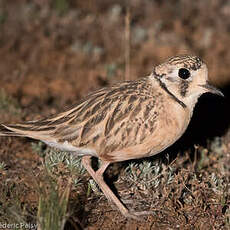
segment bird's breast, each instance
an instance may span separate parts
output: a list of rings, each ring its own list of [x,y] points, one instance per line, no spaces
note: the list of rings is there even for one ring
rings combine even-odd
[[[108,152],[100,157],[104,160],[112,162],[121,161],[140,158],[147,157],[154,155],[162,151],[171,145],[182,136],[188,125],[190,120],[191,116],[190,110],[179,105],[180,104],[173,103],[163,105],[159,111],[157,119],[155,124],[155,128],[153,132],[148,135],[142,142],[135,145],[125,147],[117,151],[112,152]]]
[[[149,152],[146,152],[146,156],[151,156],[156,154],[162,151],[173,144],[175,142],[182,136],[188,126],[189,122],[191,118],[191,114],[189,110],[187,108],[183,108],[179,106],[176,104],[175,106],[171,105],[168,105],[162,113],[160,114],[160,118],[159,118],[157,127],[155,131],[152,136],[148,138],[145,143],[146,146],[149,146]]]

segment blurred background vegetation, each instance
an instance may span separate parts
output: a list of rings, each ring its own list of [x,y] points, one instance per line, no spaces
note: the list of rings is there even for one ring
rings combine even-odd
[[[31,140],[26,139],[0,138],[0,145],[0,222],[21,222],[40,223],[39,229],[54,229],[52,225],[46,224],[49,218],[59,218],[60,222],[55,229],[83,229],[167,229],[228,229],[230,225],[229,196],[230,166],[230,134],[229,130],[230,114],[229,110],[230,60],[230,0],[204,0],[200,1],[178,0],[163,1],[157,0],[0,0],[0,123],[6,123],[40,118],[62,110],[76,102],[90,91],[126,79],[131,80],[148,75],[154,66],[171,56],[181,54],[194,54],[199,56],[208,64],[210,81],[222,89],[226,96],[224,100],[208,95],[202,97],[196,109],[191,125],[183,138],[168,152],[170,157],[161,154],[162,159],[153,165],[148,162],[125,163],[121,175],[118,165],[109,170],[108,178],[115,182],[121,197],[129,197],[140,208],[149,208],[155,211],[154,217],[149,218],[142,223],[122,219],[119,213],[111,209],[110,205],[103,197],[93,182],[82,171],[76,172],[75,167],[80,168],[78,162],[55,151],[50,155],[50,150],[40,143],[30,144]],[[49,206],[55,206],[60,211],[55,217],[54,209],[49,210]]]

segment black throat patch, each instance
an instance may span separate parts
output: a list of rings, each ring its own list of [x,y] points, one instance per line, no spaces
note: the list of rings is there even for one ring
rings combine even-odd
[[[154,74],[155,78],[158,82],[161,88],[167,92],[165,93],[168,93],[172,99],[178,103],[185,109],[187,106],[172,93],[170,92],[166,86],[161,80],[161,76],[157,75],[154,71],[153,76]],[[185,90],[183,87],[183,91],[184,95],[186,94],[188,86],[187,88],[186,86]],[[182,93],[182,87],[181,89],[181,95]]]
[[[185,97],[186,96],[189,85],[189,82],[185,81],[182,81],[180,85],[180,93],[182,97]]]

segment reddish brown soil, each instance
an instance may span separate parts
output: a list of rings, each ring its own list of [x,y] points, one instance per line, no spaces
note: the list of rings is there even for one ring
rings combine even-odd
[[[204,97],[197,108],[191,125],[185,136],[186,144],[182,141],[177,144],[170,160],[176,169],[173,185],[160,186],[157,190],[131,195],[131,207],[141,210],[146,208],[154,211],[153,215],[145,218],[141,221],[127,220],[102,196],[92,194],[86,199],[87,186],[83,185],[79,192],[73,191],[70,195],[69,209],[72,210],[66,229],[132,229],[226,229],[230,228],[229,193],[230,170],[229,166],[230,160],[229,110],[230,56],[229,48],[230,40],[229,28],[230,4],[226,1],[209,0],[197,1],[149,1],[138,0],[130,1],[131,23],[130,79],[144,76],[151,72],[153,66],[172,55],[191,53],[200,56],[208,64],[211,82],[222,88],[226,96],[225,100],[209,96]],[[18,109],[0,108],[0,123],[6,123],[40,118],[60,111],[76,102],[90,91],[124,79],[125,71],[125,19],[127,7],[125,1],[59,0],[0,0],[0,89],[17,104]],[[0,210],[2,202],[10,202],[15,196],[19,198],[19,205],[29,210],[28,221],[34,220],[37,214],[38,197],[37,188],[42,169],[42,158],[32,151],[31,140],[25,139],[0,137],[0,162],[6,163],[6,170],[0,171],[0,178],[3,190],[7,188],[12,191],[5,200],[0,198]],[[194,144],[198,144],[209,152],[207,165],[200,171],[194,170]],[[212,172],[225,179],[225,187],[218,192],[211,191],[208,179]],[[207,145],[207,140],[211,140],[216,136],[220,136],[223,149],[222,155],[218,155]],[[125,165],[112,166],[107,176],[113,183],[126,166]],[[187,186],[191,192],[192,203],[186,204],[180,201]],[[128,185],[119,181],[115,184],[121,196],[129,191]],[[197,173],[198,180],[191,181],[191,176]],[[62,6],[58,6],[58,2],[67,3]],[[192,155],[188,157],[183,150]],[[153,195],[158,191],[158,196]]]

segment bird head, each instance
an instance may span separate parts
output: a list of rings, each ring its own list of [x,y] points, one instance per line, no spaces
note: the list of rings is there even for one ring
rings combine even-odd
[[[199,57],[193,56],[183,55],[185,56],[176,56],[169,59],[162,64],[155,67],[152,75],[168,93],[175,97],[179,101],[186,106],[190,107],[194,107],[194,106],[198,99],[201,95],[208,92],[222,96],[224,96],[220,90],[213,86],[208,82],[208,70],[206,65]]]

